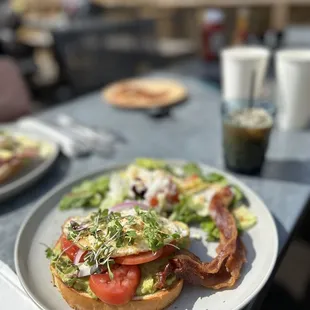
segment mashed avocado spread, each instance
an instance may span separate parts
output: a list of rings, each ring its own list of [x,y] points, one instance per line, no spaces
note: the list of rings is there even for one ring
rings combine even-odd
[[[141,273],[141,278],[140,283],[136,291],[136,296],[141,296],[155,293],[158,290],[156,286],[158,279],[156,274],[161,271],[163,271],[168,261],[167,257],[162,259],[157,260],[145,264],[139,265]],[[166,283],[166,287],[170,286],[175,282],[176,278],[175,276],[169,277],[168,276]]]

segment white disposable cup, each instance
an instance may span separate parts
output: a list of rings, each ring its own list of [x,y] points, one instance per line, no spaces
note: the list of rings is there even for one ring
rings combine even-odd
[[[255,77],[253,91],[253,99],[257,100],[260,96],[263,88],[263,84],[266,76],[270,55],[270,51],[266,48],[258,46],[240,46],[223,49],[221,53],[221,63],[222,85],[223,98],[225,101],[234,100],[249,100],[251,97],[251,92],[252,88],[251,84],[253,80],[253,73]]]
[[[299,50],[295,49],[279,50],[276,55],[277,99],[277,124],[280,130],[295,130],[302,129],[308,126],[310,118],[310,49]]]

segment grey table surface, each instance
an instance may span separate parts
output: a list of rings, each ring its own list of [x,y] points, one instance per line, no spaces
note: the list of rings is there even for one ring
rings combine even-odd
[[[14,269],[13,249],[19,227],[37,200],[55,185],[68,178],[78,176],[105,164],[130,161],[136,157],[145,156],[164,158],[176,158],[202,162],[223,169],[221,141],[220,110],[220,93],[214,88],[190,76],[183,76],[158,72],[153,75],[173,77],[186,85],[190,93],[189,100],[185,103],[173,109],[170,117],[155,120],[141,111],[127,111],[113,108],[103,103],[99,92],[80,98],[61,106],[53,108],[37,116],[50,121],[57,113],[67,113],[87,124],[116,129],[126,138],[127,144],[119,145],[113,157],[109,159],[104,159],[95,155],[70,161],[63,156],[59,158],[49,173],[33,187],[12,200],[2,203],[0,207],[0,259],[6,263]],[[260,195],[274,216],[276,222],[280,244],[280,255],[287,245],[297,223],[308,203],[310,178],[310,134],[306,132],[298,133],[286,133],[274,131],[272,137],[265,167],[260,177],[239,177]]]

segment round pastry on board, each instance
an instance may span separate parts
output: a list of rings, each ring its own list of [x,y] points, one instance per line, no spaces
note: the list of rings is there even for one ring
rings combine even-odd
[[[151,79],[142,78],[138,79],[129,79],[120,81],[107,86],[103,91],[102,96],[108,103],[119,107],[133,109],[147,109],[157,107],[167,106],[176,104],[186,99],[187,95],[187,90],[183,85],[176,81],[168,79]]]

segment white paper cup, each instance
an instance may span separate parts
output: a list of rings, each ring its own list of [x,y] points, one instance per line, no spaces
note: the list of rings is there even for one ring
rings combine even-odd
[[[277,51],[276,58],[277,97],[277,123],[279,128],[283,130],[292,130],[303,129],[309,125],[310,115],[310,49],[298,50],[290,49],[286,50]]]
[[[253,90],[253,99],[259,99],[263,86],[270,56],[270,52],[267,48],[256,46],[242,46],[238,47],[233,47],[222,50],[221,55],[221,66],[223,99],[226,101],[233,100],[249,100],[251,97],[251,83],[253,74],[255,74],[255,82]]]

